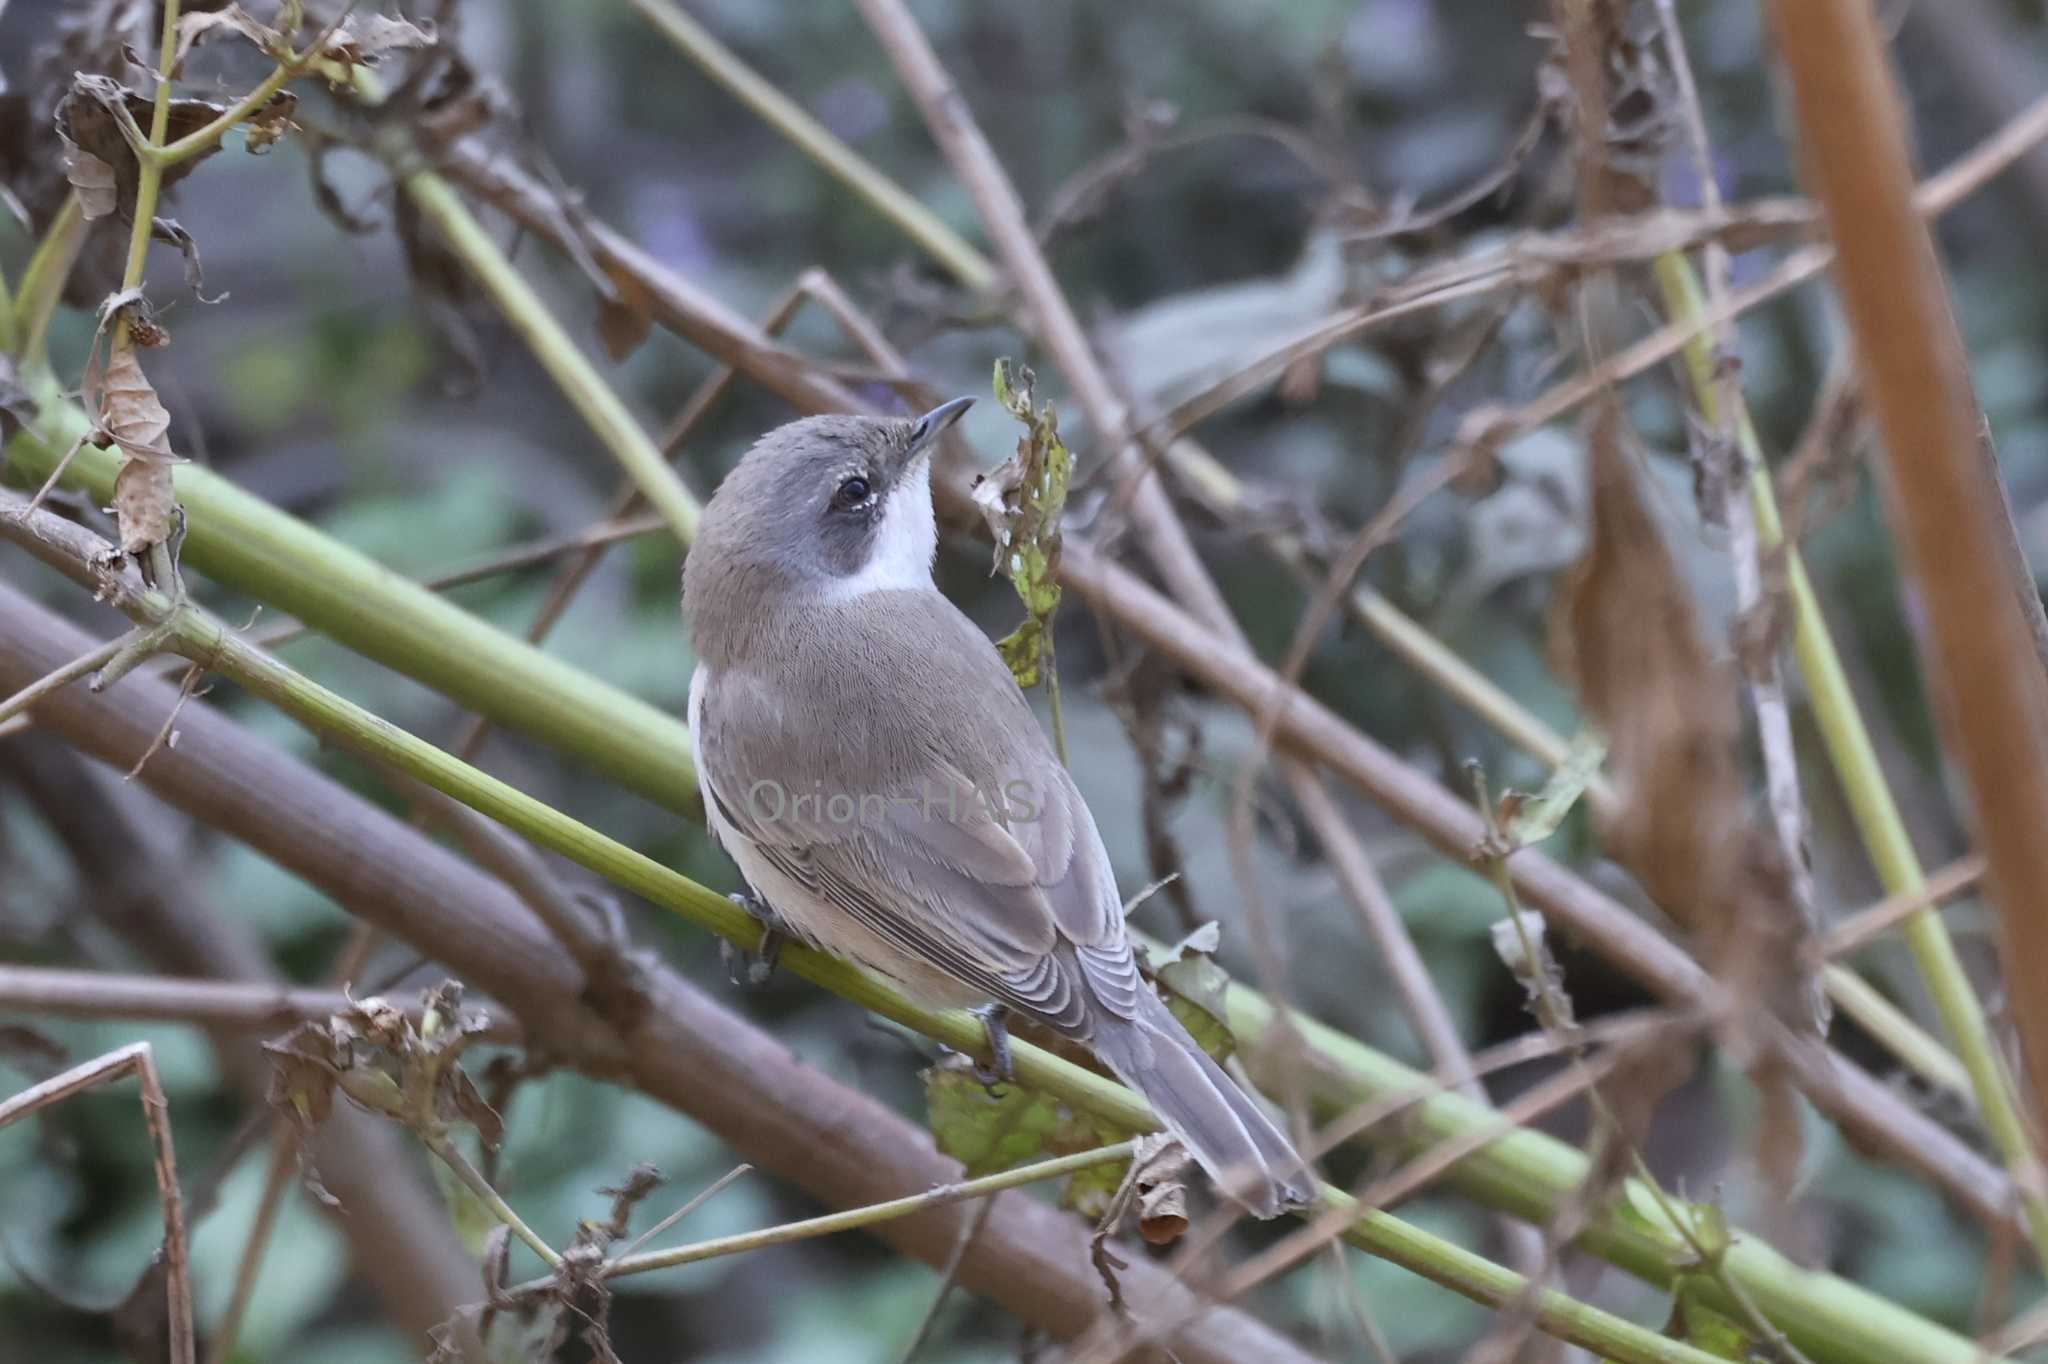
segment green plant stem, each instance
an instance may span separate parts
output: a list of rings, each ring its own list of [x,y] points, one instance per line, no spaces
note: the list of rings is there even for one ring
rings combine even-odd
[[[322,737],[406,773],[628,890],[742,946],[757,947],[761,926],[733,902],[360,708],[249,645],[193,605],[174,611],[170,598],[131,579],[114,599],[139,624],[172,619],[172,649],[231,679]],[[1837,1277],[1800,1269],[1762,1243],[1743,1239],[1727,1252],[1728,1271],[1766,1314],[1814,1359],[1832,1364],[1986,1364],[1974,1343]],[[1498,1121],[1498,1114],[1320,1022],[1293,1014],[1328,1105],[1341,1108],[1412,1095],[1413,1106],[1385,1136],[1406,1152],[1418,1152]],[[1574,1196],[1588,1169],[1585,1154],[1541,1132],[1519,1128],[1489,1142],[1450,1170],[1448,1181],[1494,1209],[1545,1222]],[[797,975],[966,1054],[986,1056],[986,1031],[975,1013],[922,1007],[855,967],[793,944],[779,959]],[[1351,1243],[1487,1303],[1512,1301],[1521,1279],[1386,1215],[1372,1212],[1346,1232]],[[1018,1040],[1012,1054],[1018,1081],[1129,1130],[1148,1130],[1156,1124],[1142,1100],[1121,1085]],[[1591,1220],[1578,1244],[1651,1283],[1667,1285],[1686,1248],[1677,1237],[1627,1212],[1626,1198]],[[82,579],[93,548],[54,553],[38,537],[84,533],[42,513],[17,530],[0,505],[0,530]],[[1226,995],[1227,1022],[1239,1038],[1257,1039],[1276,1025],[1273,1005],[1256,992],[1233,983]],[[1676,1359],[1672,1354],[1619,1354],[1597,1330],[1604,1317],[1579,1320],[1571,1330],[1598,1335],[1609,1357]],[[673,733],[665,752],[686,753],[687,735],[678,721],[662,717]],[[319,556],[322,537],[304,529],[308,552]],[[501,686],[521,682],[505,673]]]
[[[983,291],[991,287],[997,274],[987,259],[915,197],[910,195],[724,46],[709,31],[668,0],[633,0],[634,8],[659,29],[686,56],[766,122],[860,197],[970,290]]]
[[[1130,1140],[1078,1153],[1053,1158],[888,1201],[669,1249],[623,1256],[604,1265],[601,1276],[608,1279],[657,1270],[864,1227],[931,1208],[952,1204],[1123,1160],[1131,1155],[1137,1143]]]
[[[147,150],[138,157],[138,179],[131,238],[123,279],[123,292],[141,286],[165,164],[153,150]],[[159,68],[149,135],[150,149],[160,149],[167,138],[172,97],[171,67],[176,45],[181,0],[164,0]],[[125,318],[116,328],[116,349],[126,341]]]
[[[1925,887],[1925,874],[1883,772],[1797,546],[1786,543],[1768,466],[1746,404],[1737,402],[1732,416],[1748,478],[1761,552],[1783,552],[1794,623],[1794,651],[1810,694],[1814,715],[1862,840],[1887,895],[1916,894]],[[1986,1017],[1940,914],[1925,907],[1905,921],[1903,935],[1969,1080],[1987,1130],[2019,1191],[2038,1263],[2048,1268],[2048,1196],[2044,1196],[2041,1169]],[[1654,269],[1667,312],[1677,319],[1703,318],[1707,308],[1698,280],[1685,256],[1671,252],[1657,259]],[[1709,334],[1700,330],[1684,347],[1685,366],[1696,403],[1711,422],[1721,423],[1717,360]]]
[[[647,501],[686,546],[693,539],[700,511],[695,501],[628,409],[517,271],[444,178],[422,167],[402,171],[400,186],[427,220],[432,221],[491,297],[494,303],[586,422],[640,488]],[[413,159],[408,151],[398,159],[401,166]]]
[[[4,268],[0,268],[0,355],[13,356],[20,344],[20,336],[17,305],[14,294],[7,281]]]
[[[453,1143],[444,1135],[421,1134],[423,1143],[492,1214],[551,1268],[559,1268],[563,1258],[534,1232]]]
[[[76,193],[67,193],[59,210],[36,247],[23,276],[14,306],[19,328],[17,353],[25,365],[39,364],[43,361],[47,330],[83,241],[85,224]]]
[[[212,121],[175,142],[155,146],[145,154],[145,160],[154,160],[160,169],[175,165],[207,150],[264,104],[289,81],[306,69],[314,54],[310,52],[281,61],[262,81],[240,100]],[[153,142],[161,143],[162,132],[153,137]]]
[[[701,806],[686,731],[679,721],[646,702],[487,624],[457,606],[248,494],[199,465],[178,469],[179,496],[189,521],[182,555],[216,578],[246,590],[362,654],[423,683],[505,726],[563,750],[658,804],[700,818]],[[87,425],[83,411],[65,400],[45,370],[38,379],[41,420],[9,445],[7,466],[20,479],[44,478]],[[75,455],[66,480],[102,502],[111,500],[119,453],[86,445]]]

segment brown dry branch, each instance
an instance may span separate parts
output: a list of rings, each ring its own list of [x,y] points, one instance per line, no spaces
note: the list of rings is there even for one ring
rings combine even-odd
[[[119,1048],[0,1101],[0,1128],[89,1088],[135,1075],[139,1082],[144,1120],[152,1142],[155,1173],[164,1225],[164,1238],[159,1254],[163,1265],[167,1307],[168,1356],[172,1364],[195,1364],[195,1351],[187,1238],[166,1100],[156,1069],[151,1045],[143,1041]]]
[[[2048,693],[2043,657],[2048,624],[2022,555],[1970,380],[1968,364],[1932,239],[1914,208],[1906,118],[1872,13],[1856,0],[1775,0],[1770,8],[1798,110],[1805,169],[1826,209],[1838,256],[1835,279],[1852,332],[1858,372],[1880,432],[1888,478],[1879,481],[1914,584],[1924,604],[1925,629],[1916,639],[1947,744],[1956,759],[1988,864],[1988,884],[2002,924],[2006,978],[2017,985],[2048,972],[2048,922],[2032,904],[2048,869]],[[2037,1131],[2048,1130],[2048,991],[2015,987],[2010,994],[2033,1089]]]
[[[262,945],[245,926],[199,901],[174,850],[183,833],[179,818],[122,788],[52,736],[14,742],[0,752],[0,774],[21,785],[77,867],[120,872],[103,880],[89,902],[93,912],[142,960],[166,977],[152,983],[247,989],[273,996],[282,989]],[[474,1272],[425,1174],[413,1168],[400,1135],[364,1114],[338,1114],[300,1158],[309,1191],[348,1244],[353,1262],[397,1326],[419,1339],[471,1292]],[[257,1033],[238,1021],[205,1024],[225,1075],[246,1103],[259,1112],[266,1103],[270,1068],[257,1047]],[[173,689],[162,687],[164,716],[176,705]]]
[[[1837,920],[1814,946],[1819,957],[1832,958],[1854,951],[1873,942],[1922,909],[1936,906],[1975,887],[1984,875],[1987,863],[1981,855],[1969,854],[1930,874],[1922,885],[1906,893],[1887,897],[1876,904]]]
[[[152,760],[140,781],[173,805],[220,826],[504,1004],[514,1004],[527,1033],[590,1074],[620,1078],[698,1119],[751,1160],[838,1207],[874,1203],[955,1179],[958,1166],[934,1152],[925,1133],[880,1104],[797,1061],[783,1043],[710,1001],[665,968],[650,971],[648,1008],[631,1034],[621,1035],[581,1003],[582,975],[514,893],[341,787],[253,739],[209,709],[186,717],[187,741]],[[1085,1230],[1056,1210],[1014,1192],[997,1198],[987,1234],[974,1240],[961,1262],[960,1283],[1055,1335],[1073,1335],[1092,1319],[1099,1287],[1088,1264]],[[44,726],[106,762],[132,762],[175,699],[168,685],[133,676],[102,697],[67,691],[47,705]],[[76,629],[0,587],[0,684],[40,672],[84,641]],[[1306,1360],[1297,1348],[1240,1313],[1217,1312],[1173,1347],[1184,1361]],[[903,1252],[938,1265],[950,1255],[970,1210],[944,1209],[879,1225],[875,1233]],[[1125,1282],[1141,1312],[1184,1316],[1190,1299],[1162,1273],[1141,1262]]]
[[[73,1017],[180,1022],[264,1032],[346,1009],[351,1002],[344,992],[229,980],[196,979],[0,964],[0,1009]],[[520,1040],[516,1023],[502,1018],[495,1021],[487,1039],[510,1044]]]

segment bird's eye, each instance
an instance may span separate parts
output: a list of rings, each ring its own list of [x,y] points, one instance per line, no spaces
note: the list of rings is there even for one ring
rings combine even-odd
[[[857,475],[848,478],[840,484],[835,494],[834,503],[839,509],[851,509],[859,506],[867,501],[871,492],[870,484],[865,477]]]

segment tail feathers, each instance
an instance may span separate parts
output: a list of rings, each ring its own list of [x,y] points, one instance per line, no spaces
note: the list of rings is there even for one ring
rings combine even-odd
[[[1091,1047],[1114,1072],[1143,1095],[1158,1116],[1222,1190],[1259,1218],[1270,1218],[1313,1199],[1316,1182],[1285,1136],[1199,1046],[1156,996],[1143,989],[1135,1021],[1097,1013]]]

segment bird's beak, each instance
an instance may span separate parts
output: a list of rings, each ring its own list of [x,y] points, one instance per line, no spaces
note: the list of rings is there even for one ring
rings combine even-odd
[[[914,424],[909,453],[914,455],[928,449],[949,428],[954,425],[975,401],[974,397],[959,397],[942,404],[925,414]]]

